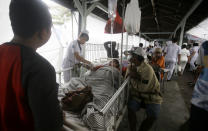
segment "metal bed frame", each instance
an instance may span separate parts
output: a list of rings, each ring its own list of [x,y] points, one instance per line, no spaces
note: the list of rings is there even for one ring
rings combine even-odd
[[[104,130],[107,131],[116,131],[118,128],[120,123],[123,119],[125,113],[127,109],[128,95],[129,89],[128,91],[129,81],[129,76],[122,84],[114,94],[111,98],[106,104],[99,112],[103,118],[103,124],[106,125],[106,116],[108,111],[114,106],[115,102],[119,102],[118,103],[119,108],[120,106],[122,107],[120,111],[120,108],[117,113],[115,109],[111,118],[113,122],[114,123],[110,123],[110,126],[106,127],[107,126],[104,126]],[[61,73],[65,71],[71,70],[73,68],[68,68],[56,72],[59,76],[58,80],[61,87],[65,87],[63,86],[65,85],[61,84]],[[80,129],[80,126],[75,124],[74,123],[74,127],[78,127],[76,128]],[[121,97],[124,100],[122,101],[121,102]]]

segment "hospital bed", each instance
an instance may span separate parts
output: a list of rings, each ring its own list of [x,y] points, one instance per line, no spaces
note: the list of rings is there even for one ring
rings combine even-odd
[[[75,129],[73,130],[86,131],[96,130],[109,131],[114,131],[118,128],[120,123],[122,120],[125,113],[127,109],[126,104],[127,104],[128,96],[128,84],[129,78],[127,78],[118,89],[114,94],[108,101],[102,109],[97,111],[95,115],[99,115],[99,117],[95,120],[92,121],[99,123],[104,126],[100,126],[98,130],[94,127],[90,127],[88,124],[84,123],[83,119],[80,114],[75,114],[71,112],[65,111],[66,117],[66,121],[71,124],[69,125]],[[60,86],[59,93],[59,100],[62,96],[63,97],[65,87],[62,83]],[[56,73],[60,74],[61,70],[60,72],[58,72]],[[69,131],[73,129],[68,129]],[[111,109],[111,113],[110,111]]]

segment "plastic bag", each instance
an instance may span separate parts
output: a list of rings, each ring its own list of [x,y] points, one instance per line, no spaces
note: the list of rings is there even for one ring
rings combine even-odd
[[[114,19],[116,16],[117,2],[117,0],[108,0],[108,17]]]
[[[138,0],[131,0],[131,1],[127,6],[125,14],[125,19],[124,23],[126,31],[130,34],[135,34],[139,32],[140,30],[140,29],[141,13],[138,2]]]
[[[121,17],[119,16],[118,12],[116,12],[116,16],[113,22],[114,22],[113,25],[113,34],[120,33],[122,33],[122,22],[123,22]],[[105,33],[111,33],[111,19],[109,19],[106,24],[105,29]],[[125,33],[125,28],[124,31]]]

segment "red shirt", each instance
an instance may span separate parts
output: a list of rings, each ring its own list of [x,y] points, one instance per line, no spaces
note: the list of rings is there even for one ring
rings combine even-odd
[[[21,58],[20,47],[16,46],[12,46],[5,44],[0,46],[0,81],[1,79],[0,86],[0,130],[3,131],[31,131],[34,129],[33,125],[33,121],[32,114],[30,110],[28,105],[24,103],[26,103],[25,93],[22,87],[21,80]]]
[[[59,103],[57,93],[58,95],[58,86],[56,80],[55,70],[51,64],[41,56],[32,49],[26,46],[19,44],[11,43],[8,43],[0,45],[0,131],[32,131],[36,130],[53,131],[59,131],[63,124],[63,118],[61,109]]]

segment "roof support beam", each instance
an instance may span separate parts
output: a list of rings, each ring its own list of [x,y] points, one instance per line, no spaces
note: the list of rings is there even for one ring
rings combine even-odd
[[[100,3],[99,2],[97,7],[106,13],[108,13],[108,8],[102,4]]]
[[[156,41],[169,41],[171,39],[153,39]]]
[[[79,0],[74,0],[74,2],[78,10],[83,17],[84,13],[83,15],[83,9],[82,5]]]
[[[186,21],[184,21],[182,27],[181,28],[181,32],[180,37],[179,46],[181,46],[183,41],[184,36],[184,32]]]
[[[96,2],[92,4],[88,9],[86,14],[88,15],[89,14],[97,7],[99,2]]]
[[[147,39],[150,40],[152,39],[146,35],[142,33],[139,33]]]
[[[163,20],[163,21],[160,22],[163,23],[170,25],[174,25],[174,24]],[[174,33],[174,32],[173,31],[173,33]]]
[[[142,32],[142,34],[172,34],[174,32]]]
[[[153,9],[153,12],[156,24],[157,24],[157,28],[159,31],[159,23],[157,18],[156,7],[155,9],[155,4],[154,0],[151,0],[152,5]]]
[[[78,10],[82,17],[82,27],[81,31],[85,30],[86,28],[86,20],[88,15],[97,7],[107,13],[108,13],[108,8],[104,6],[104,5],[99,2],[97,2],[93,3],[87,10],[87,5],[88,1],[86,0],[82,0],[82,4],[79,0],[74,0],[75,5],[78,9]],[[98,1],[100,0],[95,0]]]
[[[186,21],[188,17],[192,14],[201,3],[203,0],[195,0],[195,1],[192,7],[187,13],[181,21],[176,28],[174,32],[174,36],[176,32],[183,24],[185,20]],[[173,34],[172,33],[172,35],[173,35]]]
[[[175,11],[176,9],[164,4],[160,2],[157,4],[162,7],[164,7],[170,10]]]
[[[89,15],[96,7],[100,9],[106,13],[108,13],[108,8],[104,6],[104,5],[99,2],[96,2],[90,6],[87,11],[86,14]]]
[[[93,3],[101,1],[99,0],[88,0],[87,3],[88,4],[89,3]]]

